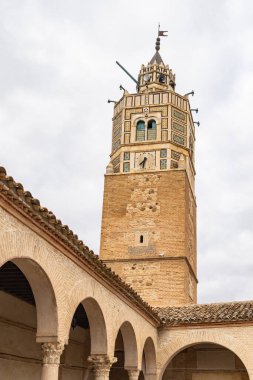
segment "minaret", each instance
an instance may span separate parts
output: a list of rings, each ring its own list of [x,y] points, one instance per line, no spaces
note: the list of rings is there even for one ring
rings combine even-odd
[[[195,137],[194,126],[188,97],[175,93],[175,76],[169,66],[165,65],[159,53],[160,41],[159,35],[156,41],[156,53],[146,66],[142,65],[138,79],[137,93],[131,94],[125,91],[123,96],[114,106],[112,141],[112,150],[105,176],[100,257],[142,296],[151,306],[158,307],[196,303],[197,293],[196,260],[196,205],[194,187],[195,170],[194,165],[194,145]]]

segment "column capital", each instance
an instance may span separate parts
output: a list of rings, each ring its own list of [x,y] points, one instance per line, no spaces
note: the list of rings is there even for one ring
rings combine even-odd
[[[140,370],[131,368],[126,368],[126,369],[128,372],[129,380],[138,380],[139,376]]]
[[[60,358],[62,353],[64,349],[64,344],[60,342],[51,342],[47,343],[42,343],[41,346],[42,350],[42,354],[43,364],[54,364],[59,365],[60,363]]]
[[[106,355],[92,355],[88,357],[88,362],[91,362],[90,369],[92,372],[95,372],[100,375],[104,375],[109,374],[110,369],[113,363],[117,362],[117,358],[115,357],[109,357]]]

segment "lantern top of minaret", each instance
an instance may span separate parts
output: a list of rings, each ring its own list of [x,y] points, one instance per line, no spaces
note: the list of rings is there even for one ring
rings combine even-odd
[[[167,37],[167,31],[160,31],[160,24],[158,27],[158,35],[156,39],[156,43],[155,48],[156,52],[152,58],[149,62],[147,66],[142,65],[141,71],[140,71],[138,79],[138,92],[163,91],[170,90],[175,91],[175,76],[169,68],[169,66],[164,64],[164,63],[159,52],[160,48],[160,36]]]

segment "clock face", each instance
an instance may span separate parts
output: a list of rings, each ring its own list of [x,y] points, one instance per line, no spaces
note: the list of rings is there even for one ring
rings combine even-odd
[[[144,81],[146,82],[150,82],[152,77],[152,75],[147,73],[144,75]]]
[[[135,160],[135,168],[139,170],[143,170],[148,169],[146,170],[154,169],[155,167],[155,152],[139,152],[141,153],[136,153]]]

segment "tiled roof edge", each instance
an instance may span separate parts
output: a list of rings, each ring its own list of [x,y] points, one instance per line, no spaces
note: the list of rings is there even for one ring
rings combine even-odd
[[[175,306],[160,308],[155,308],[162,322],[162,326],[169,326],[190,325],[201,324],[224,323],[234,323],[253,322],[253,299],[248,301],[242,301],[224,302],[205,304],[197,304],[185,306]]]
[[[23,185],[14,181],[13,177],[8,176],[4,167],[0,167],[0,193],[19,208],[33,218],[34,222],[46,230],[69,248],[98,274],[102,276],[140,309],[142,310],[157,323],[161,322],[157,312],[146,302],[126,283],[101,260],[99,258],[93,251],[89,249],[67,225],[63,225],[61,221],[50,211],[46,208],[41,206],[39,200],[33,197],[29,191],[25,191]]]

